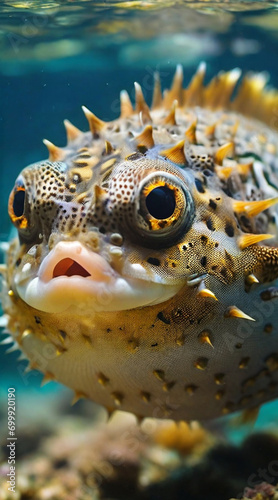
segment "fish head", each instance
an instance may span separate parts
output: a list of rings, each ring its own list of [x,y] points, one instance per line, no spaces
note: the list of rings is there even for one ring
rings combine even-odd
[[[233,202],[223,191],[216,175],[203,176],[195,173],[189,168],[181,168],[164,158],[159,150],[157,159],[140,154],[131,155],[103,175],[96,173],[89,178],[85,169],[79,168],[79,172],[62,162],[43,162],[25,168],[17,179],[9,200],[9,211],[11,219],[18,230],[19,240],[17,263],[13,278],[20,297],[29,305],[49,313],[64,312],[72,308],[83,313],[86,303],[86,311],[117,311],[163,303],[181,291],[185,310],[195,288],[205,297],[206,282],[213,281],[227,284],[244,277],[244,259],[238,243],[242,233],[233,210]],[[98,296],[105,294],[109,297],[109,304],[99,304]]]

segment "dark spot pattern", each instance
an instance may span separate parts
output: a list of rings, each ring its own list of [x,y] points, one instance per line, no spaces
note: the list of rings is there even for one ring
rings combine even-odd
[[[225,226],[225,230],[226,234],[230,237],[233,237],[234,235],[234,230],[233,226],[229,223],[228,222]]]
[[[209,206],[213,209],[215,210],[217,207],[217,205],[215,201],[211,199],[209,201]]]
[[[160,260],[157,258],[153,257],[149,257],[147,260],[148,263],[155,266],[160,266]]]
[[[195,179],[195,184],[198,191],[198,192],[203,194],[204,192],[205,194],[205,190],[202,183],[199,179]]]
[[[164,316],[163,312],[159,312],[157,315],[157,318],[161,321],[166,324],[170,324],[171,323],[169,319]]]

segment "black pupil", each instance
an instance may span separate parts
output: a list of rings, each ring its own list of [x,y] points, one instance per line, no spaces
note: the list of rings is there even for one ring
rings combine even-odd
[[[25,190],[19,190],[14,194],[13,207],[14,214],[16,217],[20,217],[23,215],[24,211],[25,194]]]
[[[146,200],[146,205],[149,212],[151,216],[157,219],[166,219],[170,217],[173,213],[176,205],[174,191],[166,186],[161,186],[154,189],[147,195]]]

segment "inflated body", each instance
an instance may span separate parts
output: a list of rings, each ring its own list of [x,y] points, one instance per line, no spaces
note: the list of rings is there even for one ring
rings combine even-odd
[[[72,388],[78,397],[87,397],[105,406],[109,411],[120,409],[132,412],[140,417],[150,416],[177,419],[209,419],[237,410],[254,408],[278,395],[278,320],[276,280],[278,276],[277,225],[278,135],[274,128],[272,109],[278,101],[276,93],[263,91],[263,75],[249,75],[242,83],[233,102],[230,97],[240,74],[237,69],[218,76],[205,88],[203,84],[204,68],[202,64],[186,90],[182,89],[182,70],[178,67],[172,87],[162,98],[157,77],[151,111],[144,100],[140,86],[136,84],[136,105],[133,109],[126,92],[121,93],[121,117],[106,124],[84,108],[91,130],[83,133],[65,121],[69,141],[64,149],[47,142],[50,159],[26,167],[19,176],[9,200],[9,214],[18,231],[18,238],[10,243],[7,254],[2,301],[8,328],[17,347],[21,349],[30,361],[30,367],[42,371],[46,380],[56,380]]]

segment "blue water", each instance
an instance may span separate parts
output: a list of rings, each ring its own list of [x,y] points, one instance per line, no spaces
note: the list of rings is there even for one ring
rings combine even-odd
[[[267,71],[269,75],[269,85],[278,87],[278,39],[277,32],[278,14],[276,2],[269,2],[270,9],[260,9],[260,2],[246,2],[246,11],[238,1],[238,11],[229,11],[229,4],[212,6],[206,1],[206,10],[188,8],[181,2],[167,2],[173,6],[164,8],[160,1],[161,8],[153,10],[154,1],[148,9],[146,2],[141,2],[141,8],[122,6],[112,7],[110,2],[38,2],[25,2],[24,9],[19,2],[2,2],[0,9],[1,36],[0,55],[0,99],[1,105],[0,122],[1,126],[0,207],[1,220],[0,239],[4,242],[9,236],[11,227],[7,212],[7,200],[15,179],[23,167],[33,162],[48,157],[41,139],[46,138],[58,145],[65,145],[65,133],[62,119],[67,118],[84,131],[88,127],[81,110],[83,103],[104,120],[112,120],[119,112],[119,92],[125,87],[133,97],[133,81],[141,81],[146,98],[150,103],[153,72],[158,69],[161,73],[163,87],[169,86],[176,65],[179,61],[184,67],[185,82],[189,81],[198,64],[203,60],[207,61],[207,79],[219,71],[239,67],[246,71]],[[61,390],[57,384],[51,384],[49,389],[39,389],[41,376],[35,372],[26,378],[23,374],[24,362],[17,363],[15,354],[5,356],[5,349],[1,346],[0,355],[1,385],[2,392],[10,385],[16,385],[27,393],[34,391],[40,399],[47,392]],[[271,403],[265,406],[256,425],[258,429],[277,425],[277,403]],[[267,2],[261,2],[263,8]]]

